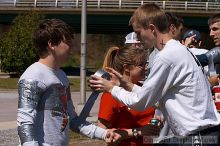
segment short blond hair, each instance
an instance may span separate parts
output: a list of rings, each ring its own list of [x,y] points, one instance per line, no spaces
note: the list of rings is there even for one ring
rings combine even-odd
[[[168,31],[168,21],[166,17],[165,12],[162,10],[161,10],[159,6],[155,4],[144,4],[135,10],[131,18],[130,17],[129,25],[132,25],[134,22],[140,25],[145,28],[146,28],[150,25],[148,24],[154,24],[161,33],[169,32]]]

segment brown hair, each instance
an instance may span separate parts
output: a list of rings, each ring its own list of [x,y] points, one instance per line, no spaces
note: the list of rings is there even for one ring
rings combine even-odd
[[[42,21],[38,24],[38,25],[33,34],[33,44],[37,53],[39,56],[43,56],[47,51],[48,41],[51,41],[52,45],[58,45],[61,41],[65,41],[67,44],[68,45],[73,45],[71,44],[74,38],[74,32],[72,28],[63,21],[58,19],[47,19]]]
[[[169,12],[167,12],[165,13],[169,24],[168,23],[169,28],[172,23],[177,29],[181,24],[185,23],[184,22],[183,18],[179,17],[173,13]]]
[[[134,22],[140,25],[145,28],[146,28],[150,25],[148,24],[154,24],[161,33],[169,32],[168,31],[168,22],[164,11],[162,11],[158,5],[154,4],[144,4],[135,10],[131,18],[130,17],[129,25],[132,25]]]
[[[120,73],[123,73],[124,69],[123,67],[125,64],[130,65],[141,65],[147,61],[147,55],[148,55],[146,50],[145,49],[137,48],[133,46],[125,46],[121,48],[117,47],[113,47],[109,48],[109,49],[106,54],[103,65],[103,68],[108,67],[110,67],[114,69]]]
[[[218,13],[212,16],[208,19],[208,24],[209,26],[217,22],[220,22],[220,13]]]

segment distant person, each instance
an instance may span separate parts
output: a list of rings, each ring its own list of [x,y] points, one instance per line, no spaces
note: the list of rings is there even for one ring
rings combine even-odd
[[[219,58],[220,52],[220,21],[220,13],[218,13],[213,15],[209,18],[208,22],[210,33],[209,33],[211,38],[212,38],[214,43],[216,47],[212,49],[216,52],[214,52],[209,54],[213,59],[214,65],[214,69],[213,73],[219,75],[220,73],[220,56]],[[215,76],[217,77],[214,79],[213,80],[213,85],[216,85],[212,87],[214,88],[212,89],[219,88],[220,88],[219,80],[219,76]],[[215,101],[218,102],[220,102],[220,93],[218,90],[215,94],[213,91]],[[218,106],[216,106],[219,112],[220,112],[220,107]]]
[[[141,112],[133,109],[131,109],[117,101],[117,100],[113,98],[111,94],[107,92],[104,92],[101,97],[100,106],[98,117],[99,123],[98,121],[98,126],[105,128],[110,128],[122,129],[128,132],[127,136],[123,137],[122,141],[117,145],[120,146],[152,146],[152,144],[143,144],[143,138],[144,134],[153,135],[150,131],[143,130],[143,126],[149,126],[150,120],[153,118],[155,109],[150,107],[145,110]],[[120,47],[122,48],[115,47],[111,47],[107,52],[103,64],[103,68],[107,67],[111,67],[118,71],[126,80],[135,84],[139,84],[139,81],[145,79],[145,72],[147,68],[147,63],[146,65],[147,57],[147,51],[141,48],[136,48],[136,46],[129,45],[131,46]],[[142,133],[134,133],[141,130],[142,128]],[[157,129],[153,129],[155,133]]]
[[[60,68],[62,64],[66,62],[73,52],[74,42],[73,44],[74,34],[72,28],[61,20],[57,19],[47,19],[41,22],[40,22],[33,35],[33,43],[37,53],[40,57],[39,61],[34,63],[25,70],[18,82],[18,89],[19,97],[18,102],[17,117],[18,133],[20,140],[22,146],[68,146],[68,137],[69,129],[79,132],[91,138],[98,138],[110,143],[120,138],[118,134],[94,125],[88,122],[80,123],[72,102],[68,78],[64,72]]]
[[[208,50],[204,49],[201,48],[202,41],[201,39],[201,35],[199,31],[192,29],[187,30],[184,34],[183,33],[182,41],[181,41],[183,45],[187,46],[194,55],[200,55],[208,52]]]
[[[143,47],[143,43],[142,45],[141,41],[138,40],[137,35],[135,32],[130,32],[132,33],[128,33],[125,38],[125,44],[124,42],[125,46],[130,46],[131,45],[135,47],[136,48],[138,48]]]
[[[199,55],[207,53],[209,51],[206,49],[202,49],[201,46],[202,43],[201,36],[200,32],[194,29],[190,29],[186,31],[185,30],[185,34],[184,32],[181,42],[181,43],[187,47],[187,49],[188,49],[195,55]],[[208,66],[204,66],[204,72],[207,76],[209,75],[208,70]]]
[[[210,36],[213,40],[215,44],[216,47],[219,47],[220,45],[220,13],[216,13],[218,14],[215,14],[209,18],[208,23],[210,31]]]
[[[184,27],[184,22],[183,18],[180,17],[174,14],[174,13],[167,12],[165,13],[168,20],[169,32],[169,33],[173,39],[178,40],[180,41],[183,33]]]
[[[146,47],[149,48],[155,47],[160,51],[156,56],[148,77],[144,82],[142,86],[139,86],[125,80],[121,74],[111,68],[105,68],[111,73],[112,77],[111,81],[92,75],[89,81],[92,88],[96,88],[97,91],[103,91],[110,92],[115,99],[133,109],[140,110],[140,111],[157,104],[173,133],[176,137],[180,137],[177,142],[185,145],[189,144],[194,144],[195,141],[199,141],[199,144],[205,145],[208,143],[202,143],[203,139],[208,136],[217,138],[214,144],[220,143],[220,116],[216,109],[213,101],[212,100],[208,82],[203,73],[201,67],[197,64],[195,59],[191,53],[180,42],[173,39],[169,34],[168,22],[164,11],[160,9],[160,7],[155,4],[145,4],[136,9],[129,22],[133,29],[137,34],[141,41],[144,42]],[[188,142],[180,138],[186,138],[189,137]]]
[[[175,15],[174,13],[166,12],[166,16],[168,20],[169,32],[170,35],[173,39],[181,41],[183,34],[184,36],[183,32],[184,28],[184,24],[183,24],[184,22],[182,18]],[[209,51],[203,54],[196,54],[196,57],[199,61],[203,67],[208,65],[209,63],[212,59],[213,58],[209,55],[211,54],[215,54],[215,56],[218,56],[218,52],[215,50],[209,49]],[[153,56],[155,56],[155,53],[157,53],[157,51],[156,49]],[[149,63],[149,66],[151,66],[151,63]],[[214,61],[215,63],[215,60]]]

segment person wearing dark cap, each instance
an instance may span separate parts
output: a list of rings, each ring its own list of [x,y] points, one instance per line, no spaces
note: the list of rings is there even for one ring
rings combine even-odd
[[[191,29],[193,30],[187,30],[183,35],[182,40],[182,44],[183,44],[188,47],[191,48],[200,48],[201,46],[202,41],[201,40],[201,35],[199,31],[195,30]]]
[[[188,30],[183,34],[182,41],[181,41],[183,45],[187,46],[194,55],[199,55],[207,53],[208,51],[209,50],[200,48],[201,46],[202,41],[201,40],[201,35],[199,31],[192,29],[193,30]]]

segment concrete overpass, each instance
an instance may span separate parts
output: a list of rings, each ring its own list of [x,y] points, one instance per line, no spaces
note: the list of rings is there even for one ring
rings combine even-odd
[[[129,18],[134,10],[141,5],[147,3],[151,3],[153,2],[157,4],[166,11],[175,13],[180,16],[184,17],[184,22],[186,26],[198,29],[204,32],[208,32],[208,28],[207,21],[208,17],[215,13],[220,13],[220,2],[217,1],[213,2],[203,2],[181,1],[159,1],[137,0],[87,0],[87,12],[88,14],[87,19],[88,33],[112,33],[123,34],[132,30],[128,25]],[[31,11],[38,11],[44,13],[49,18],[59,18],[74,26],[74,27],[78,33],[80,31],[81,13],[81,8],[82,0],[0,0],[0,24],[10,24],[12,21],[18,14]]]

